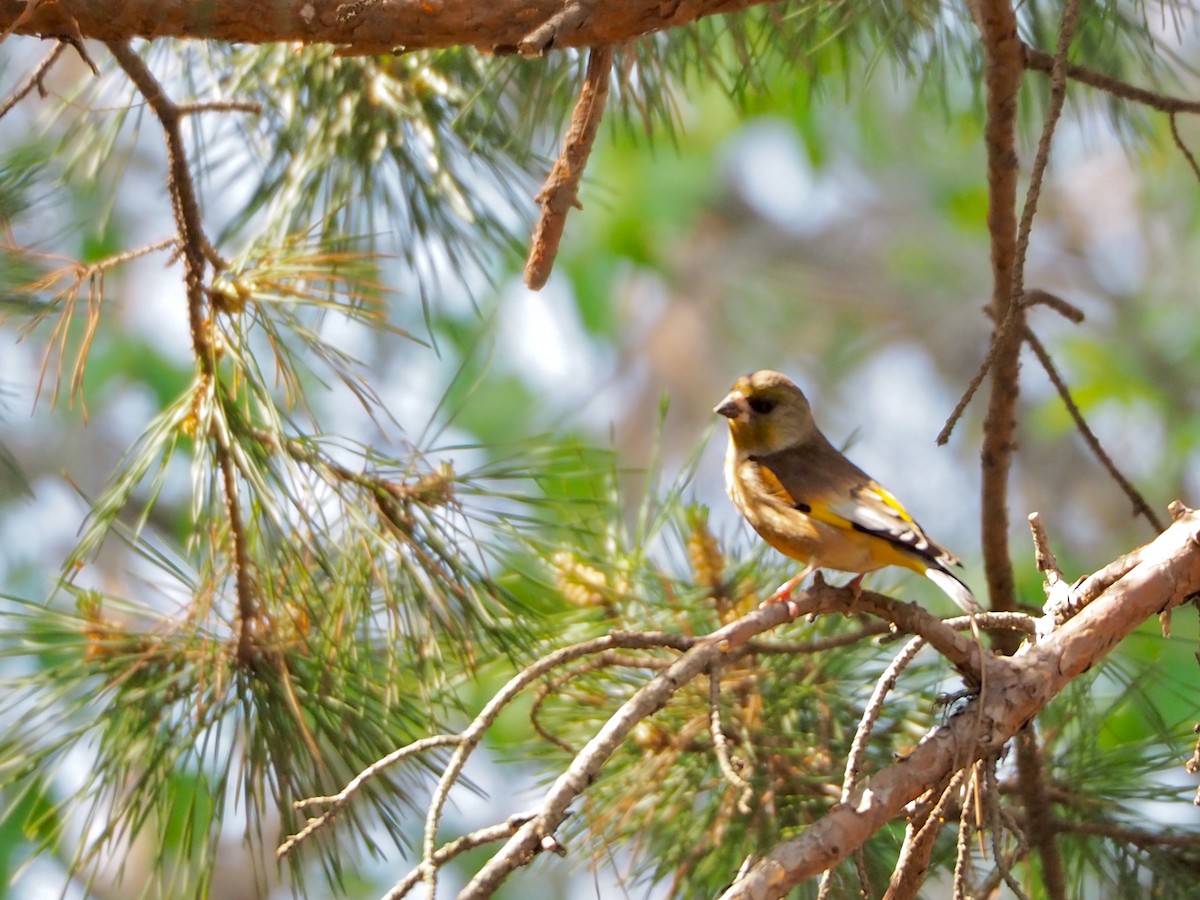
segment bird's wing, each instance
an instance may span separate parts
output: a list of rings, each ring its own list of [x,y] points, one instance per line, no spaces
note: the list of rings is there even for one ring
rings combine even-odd
[[[806,447],[797,447],[753,458],[765,472],[760,476],[764,485],[777,485],[773,495],[787,498],[790,505],[819,521],[841,529],[850,529],[882,539],[908,554],[939,565],[960,564],[953,555],[931,541],[895,496],[868,476],[825,441]]]

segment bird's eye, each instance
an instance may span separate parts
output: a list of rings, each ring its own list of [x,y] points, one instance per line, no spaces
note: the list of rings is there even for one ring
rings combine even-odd
[[[755,397],[748,400],[748,404],[755,413],[762,415],[768,414],[774,409],[777,404],[775,400],[764,397]]]

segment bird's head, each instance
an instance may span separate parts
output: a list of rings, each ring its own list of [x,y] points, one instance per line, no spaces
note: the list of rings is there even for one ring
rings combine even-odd
[[[770,370],[761,370],[737,379],[730,391],[714,411],[728,418],[732,442],[742,451],[752,454],[767,454],[808,441],[817,431],[808,401],[800,389],[786,376]]]

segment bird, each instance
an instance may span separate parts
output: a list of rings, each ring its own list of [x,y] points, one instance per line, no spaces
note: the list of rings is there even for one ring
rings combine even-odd
[[[962,565],[954,555],[932,541],[896,497],[837,450],[816,425],[808,399],[793,381],[777,371],[761,370],[739,378],[713,411],[728,419],[729,441],[725,463],[726,490],[736,508],[763,539],[782,553],[807,565],[770,598],[784,601],[813,569],[826,568],[858,574],[848,585],[858,592],[864,574],[893,564],[927,576],[966,613],[982,612],[970,589],[951,569]]]

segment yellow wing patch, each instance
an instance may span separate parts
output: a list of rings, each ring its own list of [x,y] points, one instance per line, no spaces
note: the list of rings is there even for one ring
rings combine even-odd
[[[872,480],[865,486],[864,490],[868,490],[874,493],[880,501],[893,511],[897,516],[910,525],[916,525],[915,521],[894,495],[881,485]]]

